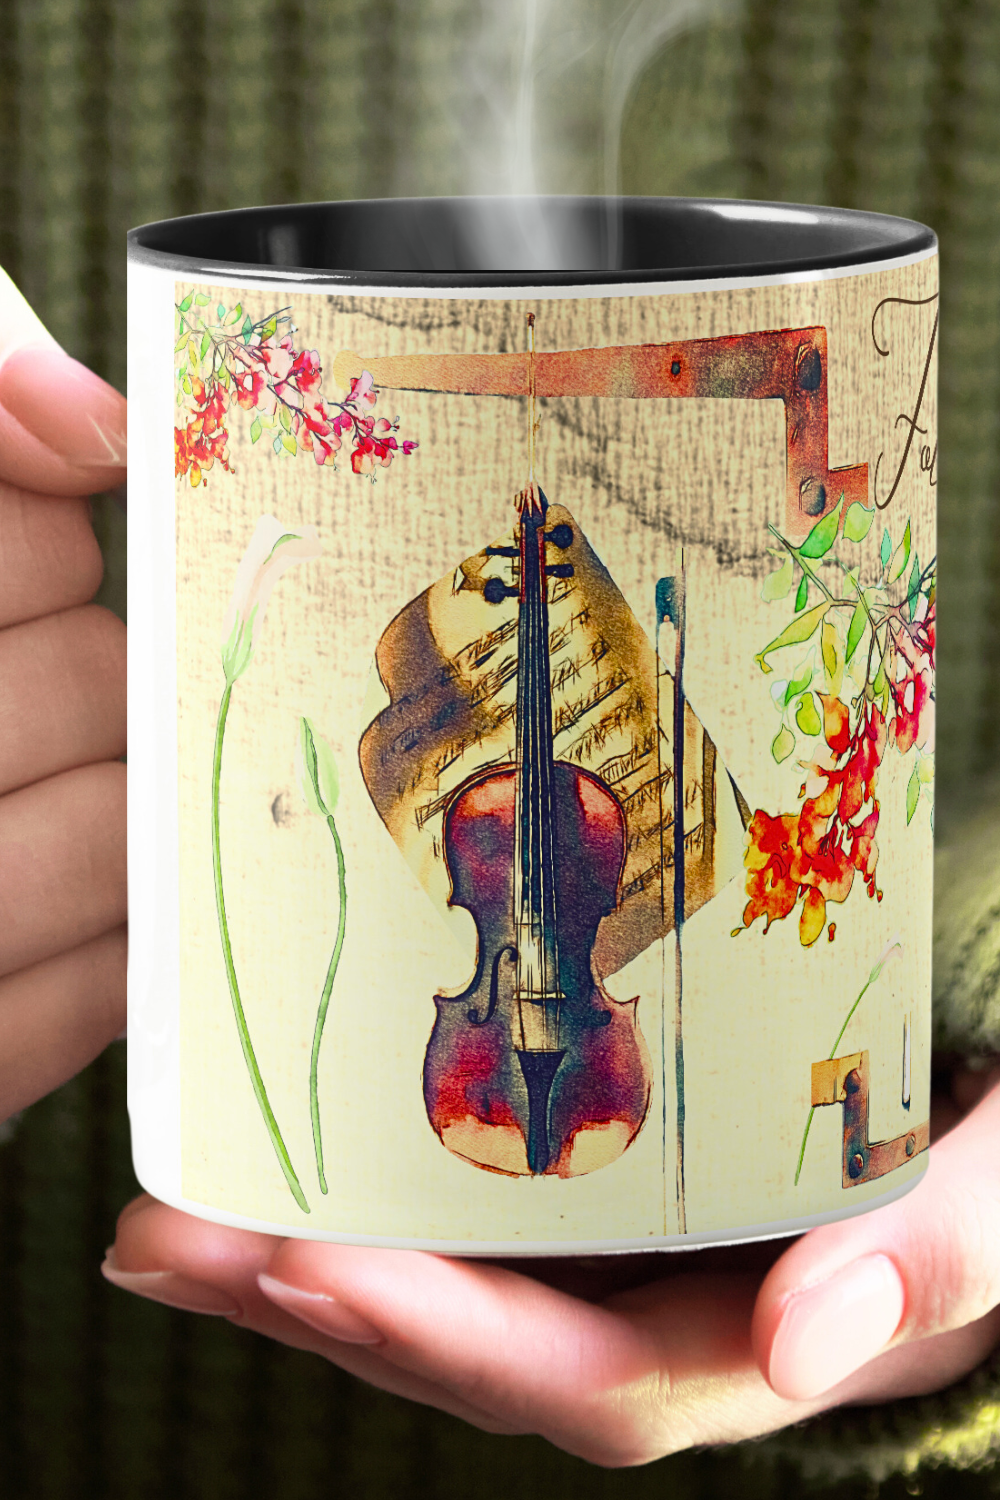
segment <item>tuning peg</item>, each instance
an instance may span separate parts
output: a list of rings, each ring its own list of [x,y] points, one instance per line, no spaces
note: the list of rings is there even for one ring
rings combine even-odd
[[[486,580],[482,595],[487,603],[497,605],[509,598],[518,598],[520,590],[516,585],[508,585],[499,576],[493,576]]]
[[[484,550],[486,556],[497,557],[518,558],[520,554],[518,548],[514,546],[487,546]]]
[[[567,523],[559,523],[546,533],[546,540],[560,549],[564,549],[571,545],[573,538],[572,528]]]
[[[569,578],[574,576],[574,568],[572,564],[558,564],[546,567],[546,576],[552,578]]]

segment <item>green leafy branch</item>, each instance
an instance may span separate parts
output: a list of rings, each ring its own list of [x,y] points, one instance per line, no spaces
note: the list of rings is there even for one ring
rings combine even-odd
[[[762,597],[767,603],[783,600],[795,589],[792,620],[754,656],[764,674],[774,671],[773,656],[797,646],[808,648],[786,676],[771,685],[771,697],[782,719],[770,750],[779,764],[792,755],[799,734],[814,740],[823,730],[823,717],[816,703],[816,692],[839,698],[846,672],[857,687],[851,705],[857,715],[865,702],[877,705],[883,717],[888,717],[893,690],[891,674],[900,648],[909,659],[919,650],[932,656],[936,559],[923,568],[913,546],[910,520],[894,546],[888,527],[883,533],[878,556],[879,574],[873,583],[862,586],[860,561],[833,554],[838,539],[860,546],[871,532],[876,512],[856,501],[845,509],[843,492],[836,506],[816,523],[798,546],[773,526],[768,527],[777,545],[770,549],[780,564],[763,582]],[[919,750],[907,793],[907,821],[912,820],[921,793],[932,798],[933,754]]]

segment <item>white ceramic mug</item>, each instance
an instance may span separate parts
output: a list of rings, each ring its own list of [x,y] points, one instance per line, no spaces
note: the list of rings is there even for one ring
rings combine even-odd
[[[286,1235],[473,1253],[549,1253],[689,1246],[789,1233],[883,1203],[914,1186],[925,1166],[928,1129],[935,598],[936,239],[910,221],[838,210],[739,202],[556,199],[386,201],[247,210],[151,224],[130,234],[130,1105],[136,1172],[150,1193],[197,1216]],[[565,268],[525,270],[539,225]]]

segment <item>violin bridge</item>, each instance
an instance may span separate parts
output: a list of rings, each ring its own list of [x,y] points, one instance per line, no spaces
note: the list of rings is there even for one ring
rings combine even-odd
[[[559,1018],[560,1008],[566,997],[560,992],[539,996],[518,995],[512,1015],[512,1030],[515,1046],[529,1052],[557,1051],[559,1040]]]

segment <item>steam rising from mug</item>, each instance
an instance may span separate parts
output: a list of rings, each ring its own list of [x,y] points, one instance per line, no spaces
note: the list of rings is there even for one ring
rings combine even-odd
[[[599,114],[597,175],[610,201],[618,194],[621,125],[632,86],[659,46],[728,6],[728,0],[481,0],[481,25],[461,64],[467,104],[460,146],[465,192],[471,195],[504,195],[505,204],[481,202],[471,238],[478,269],[574,269],[619,268],[622,254],[620,216],[612,200],[602,219],[585,223],[566,213],[553,220],[535,200],[535,194],[580,190],[562,174],[579,155],[588,111]],[[542,143],[550,180],[543,182]]]

